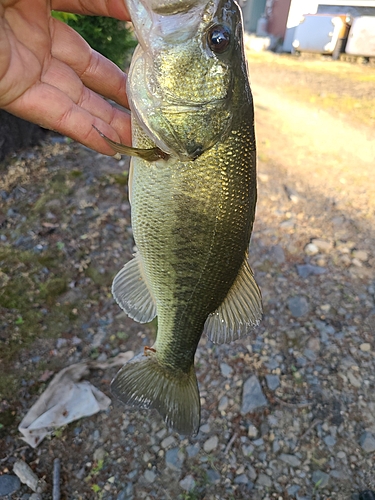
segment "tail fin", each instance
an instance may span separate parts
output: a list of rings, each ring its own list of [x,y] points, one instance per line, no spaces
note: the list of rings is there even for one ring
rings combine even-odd
[[[112,392],[124,403],[133,406],[146,409],[154,408],[158,411],[168,425],[182,435],[194,434],[198,432],[200,421],[200,398],[193,364],[189,373],[177,372],[167,369],[160,365],[154,354],[146,355],[140,354],[124,365],[113,380],[111,386]]]

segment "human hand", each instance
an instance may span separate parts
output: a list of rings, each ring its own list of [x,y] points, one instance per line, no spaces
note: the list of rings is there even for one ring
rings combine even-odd
[[[123,0],[0,0],[0,108],[20,117],[49,129],[55,130],[103,154],[113,155],[113,150],[91,125],[94,125],[107,136],[117,142],[131,145],[130,115],[111,106],[101,95],[111,99],[123,106],[128,107],[126,92],[126,75],[113,63],[92,49],[80,35],[64,23],[51,17],[51,9],[81,14],[109,16],[125,21],[130,19]]]

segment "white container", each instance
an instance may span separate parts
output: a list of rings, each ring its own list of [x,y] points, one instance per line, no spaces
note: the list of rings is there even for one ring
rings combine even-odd
[[[338,41],[346,25],[345,20],[345,16],[325,15],[305,15],[295,31],[294,38],[292,45],[295,51],[328,54],[332,54],[334,51]]]
[[[353,55],[367,57],[375,57],[375,17],[369,16],[362,16],[354,19],[350,30],[345,52],[348,54]]]

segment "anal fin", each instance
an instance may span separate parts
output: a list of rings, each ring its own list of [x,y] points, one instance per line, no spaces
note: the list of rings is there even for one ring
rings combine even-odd
[[[131,318],[141,323],[146,323],[151,321],[157,315],[156,304],[149,287],[143,268],[140,254],[136,253],[133,259],[124,266],[115,277],[112,286],[112,292],[115,299],[118,304],[127,314]]]
[[[262,316],[262,304],[261,293],[259,288],[255,281],[253,273],[247,261],[246,257],[236,279],[223,302],[218,309],[209,315],[206,321],[204,330],[210,339],[215,343],[224,343],[233,341],[246,335],[253,328],[259,324]]]

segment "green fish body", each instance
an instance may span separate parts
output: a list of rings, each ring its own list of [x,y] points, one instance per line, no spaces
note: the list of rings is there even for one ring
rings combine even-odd
[[[194,368],[194,355],[203,330],[213,342],[228,342],[243,336],[260,321],[262,310],[260,293],[247,260],[256,202],[256,161],[253,107],[242,43],[242,24],[239,6],[232,0],[191,0],[187,3],[180,0],[164,0],[159,3],[162,15],[147,7],[147,0],[129,0],[128,5],[140,43],[133,58],[129,76],[128,89],[132,113],[133,147],[139,150],[161,150],[165,156],[151,161],[137,157],[132,159],[130,182],[133,233],[138,252],[114,279],[113,294],[118,303],[130,317],[139,322],[148,322],[158,315],[158,330],[155,344],[123,366],[112,383],[112,390],[124,403],[143,408],[156,408],[170,426],[182,434],[198,432],[200,417],[200,400]]]

